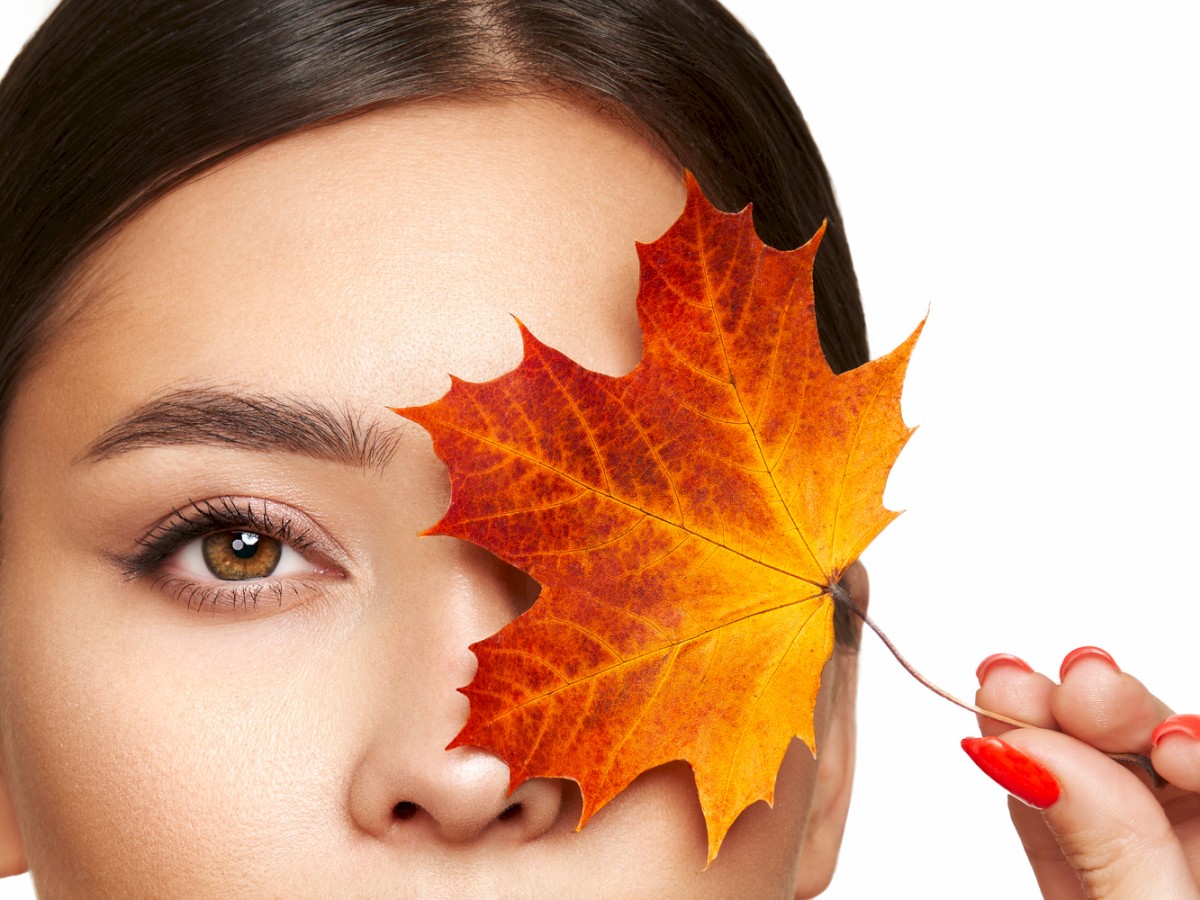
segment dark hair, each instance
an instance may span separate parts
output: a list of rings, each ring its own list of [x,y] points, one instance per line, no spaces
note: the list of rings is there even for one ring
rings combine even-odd
[[[64,0],[16,59],[0,87],[0,424],[8,410],[17,381],[36,355],[57,299],[85,256],[148,203],[200,171],[271,138],[395,101],[555,87],[587,94],[626,112],[697,178],[712,202],[729,211],[754,202],[756,227],[764,241],[781,249],[797,246],[829,220],[814,274],[822,348],[833,369],[844,371],[868,360],[865,329],[854,271],[830,180],[801,115],[776,69],[754,38],[714,0]],[[839,636],[853,635],[842,621]]]

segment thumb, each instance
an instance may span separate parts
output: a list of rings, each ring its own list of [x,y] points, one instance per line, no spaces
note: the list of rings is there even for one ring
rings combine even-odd
[[[1099,751],[1062,733],[1025,727],[994,737],[964,739],[963,748],[981,769],[1026,806],[1013,805],[1013,818],[1046,900],[1064,900],[1082,896],[1112,900],[1200,900],[1184,851],[1156,797],[1135,775]]]

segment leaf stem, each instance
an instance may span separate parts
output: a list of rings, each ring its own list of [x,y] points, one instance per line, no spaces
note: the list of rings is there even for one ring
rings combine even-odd
[[[1026,722],[967,703],[946,691],[921,674],[902,654],[887,635],[853,599],[847,590],[837,583],[828,586],[828,592],[836,602],[840,603],[861,619],[877,636],[905,670],[921,684],[939,696],[960,707],[984,717],[1017,727],[1038,727]],[[1168,784],[1155,769],[1146,755],[1128,753],[1107,753],[1115,761],[1137,766],[1145,771],[1156,789],[1160,789]]]
[[[864,622],[877,636],[905,670],[922,685],[939,696],[962,708],[988,718],[1017,727],[1037,727],[1030,723],[982,708],[962,700],[937,685],[920,673],[903,655],[887,635],[862,608],[858,606],[849,593],[840,584],[834,583],[827,588],[834,600],[844,605]]]

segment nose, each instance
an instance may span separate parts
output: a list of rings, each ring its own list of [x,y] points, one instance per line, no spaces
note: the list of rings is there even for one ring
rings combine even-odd
[[[425,596],[406,595],[403,603],[378,605],[383,612],[364,628],[370,635],[361,650],[371,661],[369,668],[384,675],[363,686],[375,711],[350,783],[350,811],[359,828],[383,841],[410,847],[421,840],[460,845],[477,841],[523,843],[548,831],[563,813],[565,781],[531,779],[509,794],[509,769],[501,759],[479,748],[445,749],[466,722],[470,704],[457,689],[470,681],[476,666],[468,645],[498,630],[531,601],[528,579],[477,547],[454,541],[441,545],[436,578],[410,585]]]
[[[546,833],[558,819],[563,803],[563,782],[544,779],[529,780],[508,795],[508,767],[494,755],[475,748],[461,747],[447,752],[439,746],[417,758],[408,754],[403,764],[393,768],[377,765],[364,772],[355,787],[352,805],[359,813],[360,823],[370,832],[385,842],[408,845],[425,840],[448,844],[465,844],[477,842],[521,844]]]

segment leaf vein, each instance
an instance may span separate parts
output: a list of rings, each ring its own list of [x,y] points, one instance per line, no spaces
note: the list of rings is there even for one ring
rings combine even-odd
[[[657,677],[652,691],[644,700],[636,717],[620,740],[614,744],[609,754],[608,760],[604,767],[602,780],[607,781],[617,757],[621,749],[633,734],[660,693],[679,655],[680,645],[675,645],[671,650]]]
[[[540,344],[535,344],[540,359],[548,375],[570,406],[576,418],[586,433],[590,447],[602,474],[607,492],[612,493],[612,481],[601,450],[591,426],[586,420],[574,397],[560,381],[552,366],[547,363],[542,353]]]
[[[819,599],[829,594],[827,589],[817,594],[789,600],[767,609],[753,611],[687,636],[664,646],[654,647],[644,652],[626,658],[621,661],[587,673],[576,679],[568,679],[547,663],[548,667],[565,682],[560,686],[530,697],[524,701],[509,708],[485,722],[481,727],[489,726],[521,710],[526,706],[546,699],[583,681],[599,678],[614,669],[632,665],[649,655],[675,649],[736,625],[748,619]],[[512,648],[494,648],[494,652],[509,652],[519,655],[526,655]]]
[[[612,390],[607,383],[602,383],[602,387],[607,395],[613,399],[637,431],[669,486],[675,503],[680,523],[684,523],[684,513],[681,498],[673,478],[664,461],[648,435],[637,418],[624,401],[624,398]]]
[[[850,450],[847,454],[837,493],[838,501],[834,509],[834,518],[831,533],[831,546],[836,554],[839,523],[843,502],[843,497],[850,464],[862,434],[862,423],[867,414],[874,406],[885,385],[885,381],[881,380],[877,384],[865,408],[859,415],[854,436],[850,444]]]
[[[710,307],[710,313],[734,394],[743,416],[749,426],[749,415],[732,373],[732,364],[720,324],[713,297],[711,279],[706,254],[700,253],[701,267]],[[824,567],[819,560],[796,522],[790,506],[785,503],[784,508],[789,518],[797,528],[798,535],[815,566],[825,578]],[[765,452],[755,428],[749,427],[759,457],[767,470],[772,487],[777,495],[782,498],[782,494],[769,467]],[[697,240],[703,246],[704,239],[698,228]]]
[[[705,542],[727,550],[734,554],[785,576],[793,578],[800,582],[822,589],[826,585],[760,559],[756,559],[723,544],[695,530],[663,518],[659,515],[612,494],[599,491],[594,486],[585,484],[570,474],[555,468],[550,464],[486,436],[477,434],[452,422],[439,418],[437,424],[513,454],[535,465],[541,466],[561,477],[629,509],[637,511],[670,527],[682,530]]]

